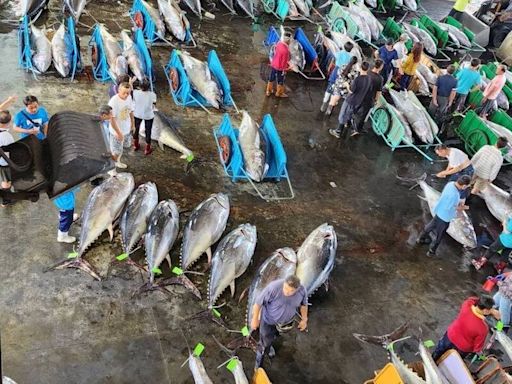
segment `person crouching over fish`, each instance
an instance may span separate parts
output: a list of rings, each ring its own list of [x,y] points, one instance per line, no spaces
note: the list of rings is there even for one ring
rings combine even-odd
[[[429,222],[421,233],[417,241],[417,244],[431,244],[427,253],[428,258],[434,256],[438,247],[448,228],[451,221],[457,217],[457,211],[468,209],[461,201],[460,191],[462,191],[468,188],[471,182],[471,177],[467,175],[463,175],[458,178],[457,181],[447,183],[443,190],[441,195],[434,209],[434,218]],[[430,232],[435,232],[436,236],[434,241],[432,242],[429,236]]]
[[[253,316],[251,322],[251,330],[253,331],[259,328],[259,341],[256,354],[255,370],[261,367],[264,359],[264,355],[268,354],[271,358],[275,356],[275,351],[272,345],[279,333],[278,328],[291,322],[295,316],[298,307],[300,307],[300,315],[301,319],[298,328],[301,331],[305,331],[307,327],[308,315],[308,298],[305,288],[301,284],[300,279],[294,275],[290,275],[284,279],[277,280],[271,283],[263,290],[253,306]]]
[[[277,81],[276,97],[285,98],[289,96],[285,92],[284,83],[286,71],[289,67],[290,55],[289,45],[291,37],[290,33],[285,33],[275,47],[275,51],[271,63],[271,70],[267,85],[266,96],[270,96],[273,92],[273,85],[274,81]]]
[[[491,315],[499,320],[499,312],[493,308],[494,301],[489,297],[470,297],[463,302],[459,313],[457,317],[449,326],[442,338],[438,343],[435,350],[432,355],[433,360],[437,361],[447,350],[454,349],[464,358],[471,353],[478,353],[482,351],[489,330],[486,322],[485,317]]]

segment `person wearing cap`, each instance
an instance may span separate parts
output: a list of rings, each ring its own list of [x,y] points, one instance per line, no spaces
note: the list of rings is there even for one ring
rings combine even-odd
[[[457,80],[453,75],[455,72],[455,66],[449,65],[446,70],[446,74],[439,76],[432,90],[432,98],[429,107],[429,111],[433,118],[438,122],[440,121],[445,113],[450,110],[456,95]]]
[[[277,97],[285,98],[289,96],[285,92],[284,81],[286,72],[289,66],[290,54],[289,45],[291,37],[290,33],[285,33],[275,47],[274,55],[271,62],[271,70],[266,89],[266,96],[270,96],[273,92],[273,83],[277,80],[277,89],[275,95]]]
[[[375,55],[377,59],[380,58],[383,62],[383,66],[381,74],[385,84],[389,81],[391,76],[393,72],[393,61],[397,60],[399,57],[397,52],[394,48],[394,42],[392,39],[388,39],[385,44],[385,45],[379,48]]]

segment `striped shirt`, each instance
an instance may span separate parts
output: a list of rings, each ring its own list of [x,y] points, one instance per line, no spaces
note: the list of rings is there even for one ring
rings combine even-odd
[[[501,167],[503,162],[503,158],[501,152],[497,147],[489,145],[484,145],[473,157],[471,160],[474,170],[474,174],[480,178],[486,180],[493,181],[497,176]]]

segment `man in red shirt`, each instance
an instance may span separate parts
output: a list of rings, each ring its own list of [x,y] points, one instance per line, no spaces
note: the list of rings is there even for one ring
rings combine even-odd
[[[276,97],[280,97],[284,98],[289,96],[285,92],[284,84],[285,74],[289,66],[290,55],[289,44],[291,36],[290,34],[284,34],[281,40],[276,44],[274,54],[271,63],[271,71],[267,85],[266,96],[270,96],[273,92],[273,84],[277,79],[277,86]]]
[[[493,308],[493,300],[489,297],[470,297],[463,302],[458,317],[451,323],[443,337],[438,343],[432,356],[435,362],[447,351],[451,349],[455,350],[464,358],[471,353],[479,353],[482,349],[488,333],[488,326],[485,320],[485,316],[491,315],[499,320],[499,312]]]

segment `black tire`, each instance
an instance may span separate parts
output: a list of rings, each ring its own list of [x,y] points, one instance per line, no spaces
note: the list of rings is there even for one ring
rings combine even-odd
[[[511,30],[511,27],[502,25],[493,29],[491,33],[491,43],[494,47],[498,48]]]

